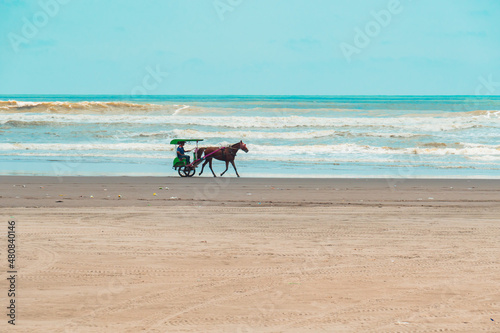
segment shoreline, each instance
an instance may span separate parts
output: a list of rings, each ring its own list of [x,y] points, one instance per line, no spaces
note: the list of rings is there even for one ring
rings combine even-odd
[[[326,179],[331,180],[378,180],[382,179],[399,180],[406,180],[410,181],[415,180],[457,180],[461,181],[476,180],[489,180],[500,181],[500,176],[495,177],[485,176],[464,177],[452,176],[448,177],[438,176],[432,177],[428,176],[414,177],[400,177],[385,175],[377,176],[373,175],[367,176],[347,176],[339,175],[318,177],[313,175],[309,176],[305,175],[293,175],[285,177],[275,176],[277,175],[265,176],[259,174],[258,176],[246,175],[239,178],[240,179],[253,179],[262,180],[267,179],[290,180],[299,180],[303,179],[324,180]],[[50,179],[55,178],[71,179],[88,178],[96,179],[111,178],[116,178],[131,179],[129,178],[154,179],[164,178],[171,179],[183,179],[176,174],[174,175],[133,175],[110,175],[106,174],[100,175],[84,175],[64,176],[42,175],[17,175],[0,175],[0,178],[46,178]],[[223,178],[238,179],[236,176],[232,175],[220,177],[221,176],[214,177],[205,175],[201,177],[200,176],[188,177],[185,179],[198,179]]]
[[[455,206],[464,205],[486,205],[495,206],[500,204],[500,179],[386,179],[374,178],[370,179],[322,178],[249,178],[213,177],[193,178],[167,177],[84,177],[0,176],[0,207],[65,207],[144,206],[198,206],[205,205],[218,206],[289,206],[368,205],[404,205],[408,206],[437,205]]]

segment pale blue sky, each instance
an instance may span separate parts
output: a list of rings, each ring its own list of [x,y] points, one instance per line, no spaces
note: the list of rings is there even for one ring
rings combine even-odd
[[[42,0],[0,0],[0,94],[130,94],[134,89],[152,94],[318,94],[326,95],[359,94],[474,94],[480,76],[493,75],[494,80],[500,81],[500,4],[499,0],[400,0],[396,11],[385,26],[378,24],[371,13],[391,9],[391,0],[347,1],[343,0]],[[348,62],[341,49],[342,42],[355,47],[356,28],[364,30],[368,27],[374,29],[368,46],[359,47]],[[166,77],[149,78],[147,68],[169,73]],[[32,23],[40,25],[35,31],[28,29]],[[57,8],[52,4],[65,2]]]

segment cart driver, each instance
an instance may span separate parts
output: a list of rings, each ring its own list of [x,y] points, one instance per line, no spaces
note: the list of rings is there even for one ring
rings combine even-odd
[[[190,156],[185,154],[185,153],[191,151],[189,150],[184,150],[184,148],[185,142],[179,142],[179,144],[177,150],[177,156],[180,160],[185,159],[187,164],[190,164]]]

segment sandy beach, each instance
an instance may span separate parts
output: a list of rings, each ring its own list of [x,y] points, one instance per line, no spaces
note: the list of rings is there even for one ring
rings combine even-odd
[[[500,332],[500,180],[402,179],[287,179],[83,177],[26,177],[0,176],[0,209],[5,236],[9,219],[16,221],[17,286],[15,331],[24,332],[439,332]],[[7,257],[2,250],[1,306],[7,307]],[[4,314],[0,329],[11,328]],[[8,248],[3,236],[1,249]]]

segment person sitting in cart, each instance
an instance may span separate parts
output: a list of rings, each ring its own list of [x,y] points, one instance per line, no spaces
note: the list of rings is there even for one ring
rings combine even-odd
[[[185,142],[179,142],[179,145],[177,149],[177,156],[180,160],[185,159],[186,159],[186,164],[190,164],[190,156],[185,154],[185,153],[191,151],[189,150],[184,150],[184,146]]]

